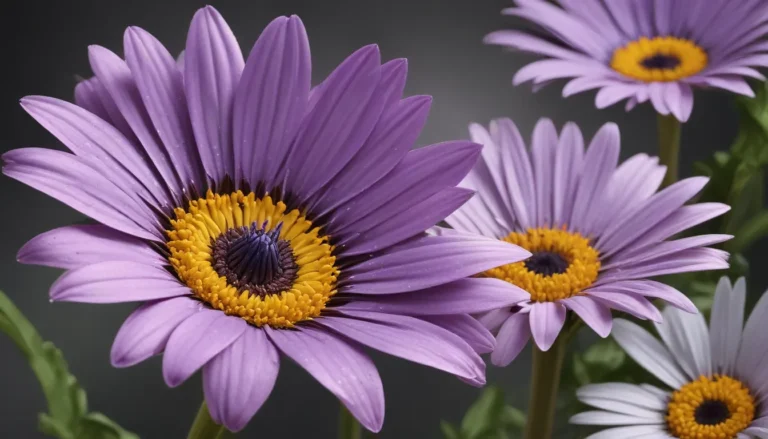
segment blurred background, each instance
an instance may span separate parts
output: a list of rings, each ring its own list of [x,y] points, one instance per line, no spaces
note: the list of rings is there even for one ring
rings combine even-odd
[[[529,86],[512,87],[511,76],[530,57],[481,44],[484,34],[513,25],[498,12],[510,2],[501,0],[424,2],[413,0],[232,0],[210,2],[226,17],[246,54],[264,26],[278,15],[299,14],[308,28],[313,56],[313,75],[317,83],[353,50],[370,43],[378,43],[384,59],[408,57],[410,74],[405,93],[434,95],[433,110],[418,145],[467,137],[467,124],[502,116],[512,117],[527,138],[540,117],[551,117],[560,128],[566,121],[576,121],[589,138],[605,122],[614,121],[622,128],[622,159],[639,152],[656,152],[655,115],[647,104],[627,114],[621,104],[606,110],[595,110],[591,93],[562,100],[560,83],[533,94]],[[91,410],[100,411],[143,438],[184,438],[202,397],[199,376],[176,389],[168,389],[163,382],[158,358],[122,371],[109,365],[109,351],[115,333],[133,305],[50,304],[46,292],[60,271],[17,264],[14,253],[29,239],[52,228],[84,221],[80,214],[49,197],[5,177],[0,177],[0,288],[10,296],[44,336],[63,350],[72,370],[87,391]],[[24,113],[18,104],[19,97],[36,94],[71,100],[77,76],[89,77],[86,46],[96,43],[121,53],[123,28],[137,24],[157,36],[175,54],[184,47],[188,23],[203,1],[106,0],[57,2],[29,0],[6,3],[1,14],[4,52],[4,79],[0,92],[0,110],[4,120],[0,132],[0,152],[27,146],[62,148],[56,140]],[[443,373],[373,353],[385,385],[387,412],[381,438],[440,438],[439,420],[458,422],[479,391]],[[291,362],[284,359],[274,393],[239,438],[335,438],[338,406],[333,396]],[[45,400],[28,365],[9,340],[0,337],[0,438],[38,438],[37,413],[45,410]],[[691,175],[693,162],[710,157],[715,150],[727,148],[735,136],[738,118],[730,95],[697,92],[694,113],[683,132],[682,175]],[[489,365],[488,381],[504,388],[508,402],[522,408],[528,399],[529,351],[525,351],[513,365],[502,370]],[[768,273],[754,268],[748,283],[752,296],[768,288]],[[768,243],[764,240],[750,251],[753,267],[764,264]],[[565,431],[557,437],[571,438]]]

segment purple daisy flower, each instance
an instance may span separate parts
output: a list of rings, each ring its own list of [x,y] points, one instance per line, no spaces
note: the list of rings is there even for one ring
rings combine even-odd
[[[496,348],[491,357],[494,364],[504,366],[512,361],[532,337],[542,352],[551,347],[565,323],[567,311],[572,311],[601,336],[606,338],[612,327],[612,308],[641,319],[660,320],[661,314],[648,298],[661,299],[688,312],[698,312],[692,302],[678,290],[648,278],[668,274],[728,268],[727,252],[706,247],[730,239],[730,235],[706,235],[668,240],[683,231],[728,211],[728,206],[715,203],[684,205],[708,183],[705,177],[688,178],[658,192],[666,169],[654,158],[640,153],[619,165],[620,139],[618,127],[612,123],[604,124],[586,148],[582,133],[574,123],[567,123],[559,135],[552,121],[544,118],[535,126],[529,151],[513,121],[506,119],[491,121],[490,131],[477,124],[470,125],[472,139],[485,145],[481,159],[461,185],[478,191],[477,195],[445,220],[455,229],[513,243],[533,252],[530,259],[485,271],[484,276],[508,281],[530,292],[530,299],[513,307],[492,311],[481,318],[491,331],[498,331]]]
[[[243,428],[270,394],[278,372],[280,353],[294,360],[340,399],[365,428],[378,432],[384,419],[384,394],[379,376],[362,345],[443,370],[477,386],[485,381],[485,366],[478,354],[494,349],[493,336],[469,314],[512,305],[528,295],[503,281],[467,277],[530,256],[529,252],[505,243],[477,236],[430,236],[423,233],[471,197],[472,191],[456,187],[477,160],[481,146],[462,140],[410,150],[427,118],[431,99],[425,95],[401,99],[407,74],[404,59],[381,64],[377,46],[364,47],[350,56],[317,87],[312,88],[309,44],[303,24],[297,16],[276,18],[263,32],[245,61],[227,23],[209,6],[194,15],[182,65],[159,42],[143,29],[129,28],[125,34],[125,60],[103,47],[90,46],[89,55],[95,77],[77,85],[76,105],[48,97],[24,97],[21,105],[73,153],[31,147],[5,153],[3,173],[46,193],[98,221],[99,225],[63,227],[37,236],[19,251],[19,261],[69,270],[51,287],[51,300],[95,303],[144,302],[123,324],[113,345],[111,359],[115,367],[127,367],[163,352],[163,375],[168,386],[177,386],[202,367],[205,397],[213,419],[234,432]]]
[[[627,112],[637,104],[650,100],[657,112],[664,115],[671,114],[680,121],[687,121],[693,108],[693,87],[713,87],[748,96],[754,95],[745,78],[766,79],[755,67],[768,67],[768,2],[761,0],[559,0],[559,6],[544,0],[515,0],[517,6],[503,10],[504,14],[521,17],[541,27],[547,36],[539,36],[529,31],[496,31],[485,38],[485,42],[547,57],[522,68],[514,77],[514,85],[532,81],[536,89],[558,79],[572,78],[563,89],[563,97],[598,88],[596,108],[605,108],[627,98]]]
[[[638,437],[692,439],[748,439],[768,437],[768,370],[765,366],[768,349],[766,334],[768,314],[768,294],[764,294],[744,325],[746,283],[742,277],[733,287],[727,278],[722,278],[716,290],[709,327],[701,315],[686,314],[671,308],[664,310],[664,323],[655,325],[661,341],[634,323],[619,318],[614,333],[615,341],[640,365],[669,387],[663,389],[648,384],[608,383],[588,385],[578,390],[577,396],[583,402],[598,409],[578,414],[571,419],[571,423],[611,427],[586,438],[601,439]]]

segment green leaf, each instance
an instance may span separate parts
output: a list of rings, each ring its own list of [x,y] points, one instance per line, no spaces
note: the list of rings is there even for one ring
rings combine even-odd
[[[86,393],[70,373],[62,352],[51,343],[43,340],[32,325],[6,295],[0,292],[0,331],[4,332],[14,343],[26,358],[40,384],[48,405],[48,413],[39,414],[39,428],[44,434],[62,439],[137,439],[137,436],[124,430],[103,415],[96,413],[88,413]]]
[[[502,424],[508,427],[518,430],[522,431],[524,429],[527,417],[525,413],[518,409],[514,407],[508,405],[503,408],[500,419]]]
[[[446,421],[441,421],[441,430],[445,439],[463,439],[460,432],[451,424]]]
[[[764,210],[746,221],[736,233],[734,239],[727,244],[727,249],[734,253],[742,253],[747,250],[752,244],[768,235],[768,210]]]
[[[583,360],[587,369],[596,368],[606,371],[610,371],[618,369],[626,359],[626,354],[613,339],[603,339],[591,346],[583,355]]]
[[[485,388],[478,400],[469,408],[462,421],[461,426],[461,431],[466,438],[480,438],[479,434],[492,428],[497,425],[502,413],[504,406],[504,401],[503,394],[499,388],[493,386]]]

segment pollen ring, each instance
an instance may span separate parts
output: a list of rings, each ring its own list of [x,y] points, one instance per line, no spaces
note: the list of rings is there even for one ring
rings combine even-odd
[[[643,37],[615,50],[612,57],[611,66],[614,70],[628,77],[645,82],[666,82],[675,81],[695,75],[705,69],[708,64],[708,56],[705,50],[692,41],[685,39],[673,37],[658,37],[650,39]]]
[[[205,197],[190,201],[187,209],[176,208],[168,235],[169,262],[182,282],[189,286],[195,296],[213,308],[243,319],[256,326],[268,325],[277,328],[287,328],[318,316],[335,293],[339,271],[329,238],[297,209],[289,210],[283,201],[274,202],[269,194],[257,199],[253,193],[246,195],[240,191],[218,195],[209,190]]]

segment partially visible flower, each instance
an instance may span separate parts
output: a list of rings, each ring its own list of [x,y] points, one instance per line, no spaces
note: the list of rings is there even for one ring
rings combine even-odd
[[[645,384],[609,383],[588,385],[578,390],[577,396],[583,402],[600,410],[581,413],[571,418],[571,423],[614,427],[592,435],[586,439],[628,438],[633,437],[693,439],[744,439],[768,437],[768,369],[765,365],[768,354],[768,294],[763,295],[744,326],[744,312],[746,287],[743,277],[732,287],[728,278],[722,278],[717,288],[708,329],[702,315],[690,315],[668,307],[664,312],[664,322],[655,326],[662,342],[637,325],[625,320],[617,319],[613,335],[621,347],[640,365],[668,386],[668,390]]]
[[[525,345],[531,335],[541,350],[548,351],[562,329],[569,309],[604,338],[611,332],[612,308],[642,319],[661,320],[660,312],[648,299],[661,299],[689,312],[697,312],[695,305],[683,294],[670,286],[649,279],[659,275],[728,268],[727,252],[706,247],[730,239],[730,235],[705,235],[669,240],[681,232],[728,211],[727,205],[708,203],[685,205],[707,184],[707,177],[687,178],[657,193],[666,170],[656,159],[640,153],[619,165],[620,136],[618,127],[610,122],[600,129],[586,149],[581,131],[574,123],[567,123],[559,135],[552,121],[544,118],[535,126],[529,151],[514,123],[509,118],[491,121],[490,131],[475,123],[470,128],[473,140],[485,145],[481,159],[463,182],[462,186],[478,190],[477,195],[445,220],[457,230],[495,238],[518,245],[533,253],[530,259],[485,271],[484,276],[505,280],[530,292],[530,299],[513,307],[494,311],[483,317],[483,322],[494,331],[498,330],[497,347],[492,356],[493,363],[501,366],[509,364]]]
[[[89,54],[95,77],[76,87],[76,105],[46,97],[25,97],[21,105],[71,150],[73,154],[35,147],[5,153],[3,173],[53,196],[102,224],[64,227],[38,236],[20,249],[19,261],[68,269],[51,288],[51,300],[99,303],[144,302],[123,324],[112,348],[112,364],[124,368],[163,352],[163,375],[168,386],[178,386],[202,367],[205,398],[213,419],[233,431],[241,430],[270,395],[279,370],[279,352],[294,360],[339,398],[367,429],[379,431],[384,418],[384,395],[380,377],[362,345],[443,370],[475,385],[485,382],[485,365],[477,353],[493,350],[494,337],[468,314],[516,304],[526,294],[505,282],[467,277],[530,256],[525,250],[480,236],[428,236],[424,233],[472,196],[472,191],[455,187],[475,163],[481,146],[464,140],[410,150],[427,118],[431,98],[423,96],[401,99],[407,71],[404,59],[381,64],[377,46],[364,47],[347,58],[324,82],[312,89],[309,44],[303,23],[296,16],[278,18],[266,27],[245,62],[227,23],[209,6],[194,15],[181,68],[161,43],[143,29],[129,28],[125,34],[125,60],[104,48],[92,45]]]
[[[537,89],[558,79],[572,78],[562,91],[565,97],[597,88],[596,107],[604,108],[626,99],[628,111],[638,104],[650,100],[657,112],[664,115],[673,114],[679,121],[686,121],[693,110],[693,87],[713,87],[748,96],[754,95],[745,78],[766,79],[755,67],[768,67],[768,2],[758,0],[561,0],[557,6],[546,0],[515,0],[516,6],[503,10],[504,14],[520,17],[540,27],[545,35],[530,31],[499,31],[489,34],[485,39],[486,43],[495,44],[545,57],[522,68],[512,80],[517,85],[531,80]]]

